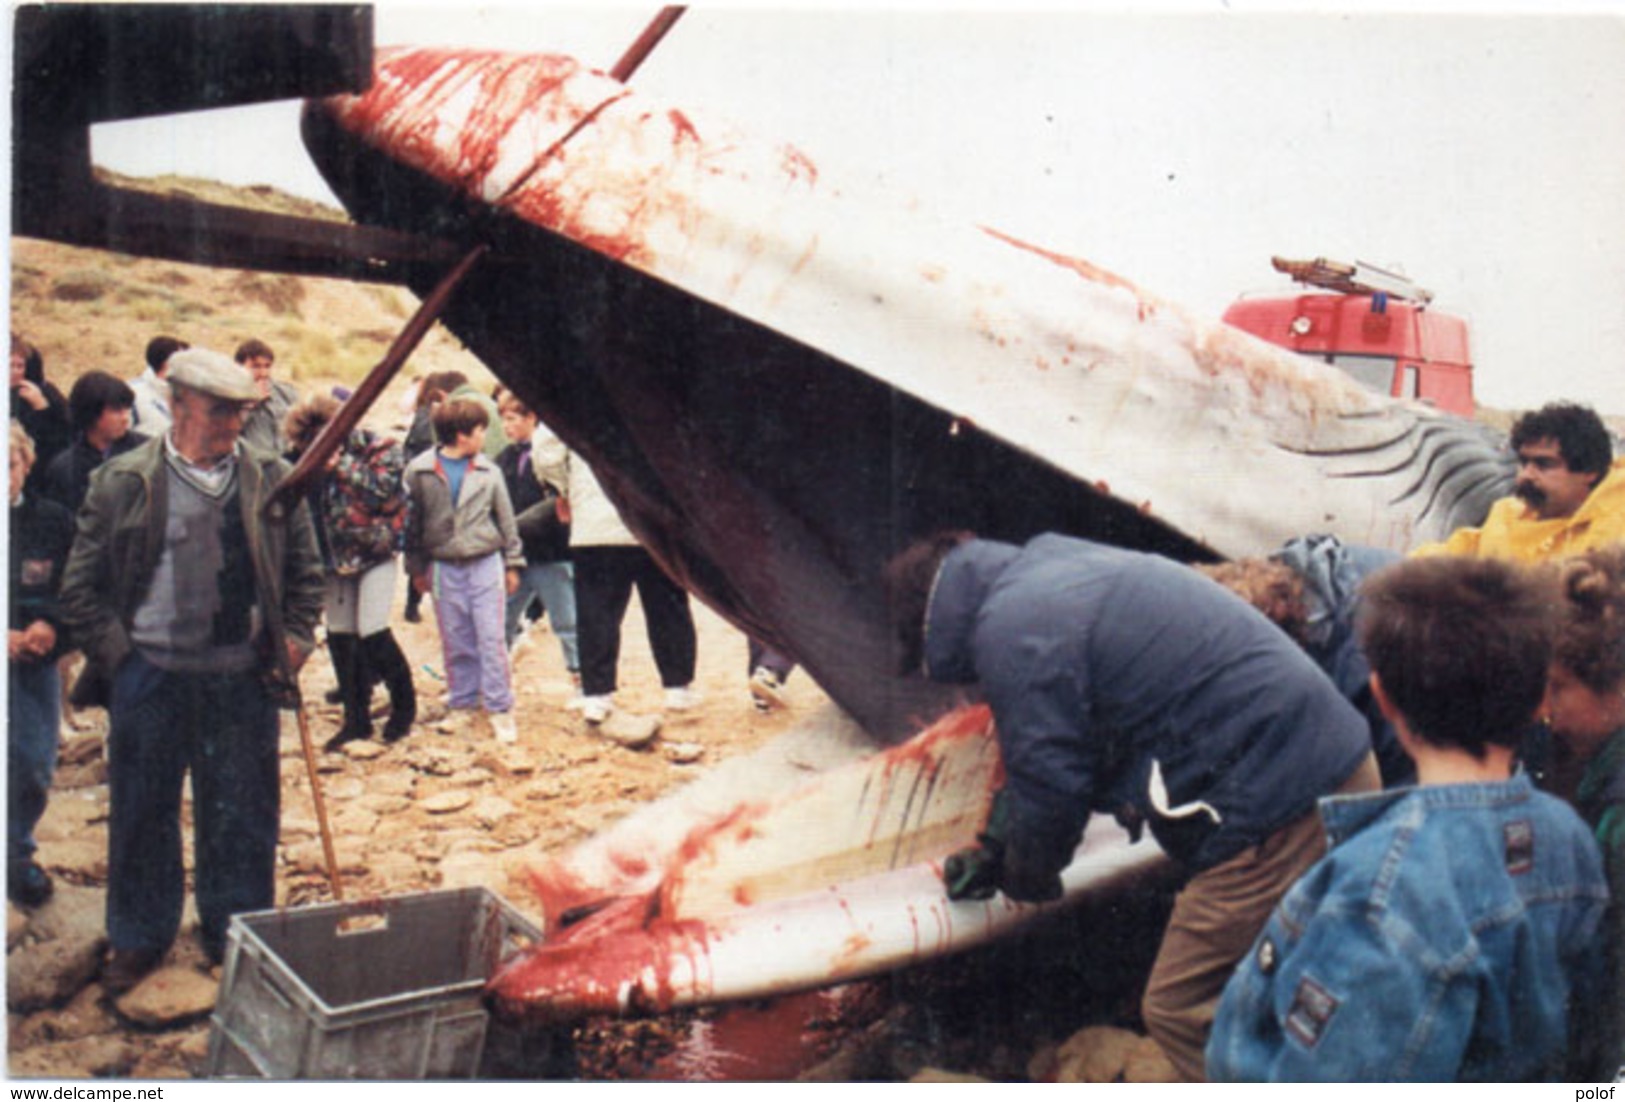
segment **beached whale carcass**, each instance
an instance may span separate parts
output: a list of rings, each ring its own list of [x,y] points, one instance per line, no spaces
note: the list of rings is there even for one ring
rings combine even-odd
[[[595,467],[632,527],[676,577],[737,625],[792,652],[834,698],[872,729],[901,734],[932,710],[937,694],[878,674],[890,666],[877,568],[912,535],[949,524],[1012,540],[1055,529],[1189,558],[1268,551],[1292,535],[1329,530],[1353,541],[1401,548],[1443,534],[1495,496],[1501,474],[1479,432],[1450,418],[1374,395],[1342,376],[1166,302],[1106,271],[983,226],[942,223],[915,203],[854,195],[813,157],[786,143],[753,141],[724,124],[654,101],[570,58],[432,49],[380,49],[370,91],[310,103],[303,128],[312,157],[357,221],[493,242],[494,252],[446,311],[445,324]]]
[[[1332,531],[1350,541],[1402,548],[1477,519],[1507,481],[1493,442],[1470,424],[1366,391],[1341,375],[1178,307],[1097,266],[983,226],[943,223],[915,203],[858,196],[818,159],[787,143],[754,141],[718,121],[649,99],[569,58],[466,51],[381,49],[371,90],[309,103],[303,124],[311,155],[356,220],[492,246],[445,313],[444,322],[593,466],[632,528],[674,576],[740,628],[793,654],[841,706],[883,739],[909,736],[956,702],[946,690],[895,676],[879,577],[882,563],[917,534],[951,525],[1014,541],[1051,529],[1192,559],[1266,552],[1295,534]],[[609,908],[508,971],[516,1001],[608,988],[613,1005],[669,1005],[717,996],[717,986],[677,981],[696,971],[693,938],[718,946],[725,923],[755,923],[729,944],[763,944],[798,897],[906,882],[905,897],[926,906],[936,883],[925,871],[969,831],[963,824],[922,849],[901,841],[861,868],[803,871],[770,902],[744,888],[760,845],[717,846],[714,823],[628,877],[603,880],[639,902]],[[688,926],[668,886],[687,882],[701,851],[721,863],[710,905]],[[964,823],[983,813],[990,780],[955,790]],[[1126,840],[1101,846],[1106,862],[1122,862]],[[955,947],[924,939],[924,954]]]

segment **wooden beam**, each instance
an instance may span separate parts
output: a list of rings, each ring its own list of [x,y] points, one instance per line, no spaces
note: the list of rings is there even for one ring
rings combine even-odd
[[[124,189],[94,186],[79,200],[15,211],[14,234],[139,256],[215,266],[385,283],[405,283],[418,265],[451,265],[466,253],[466,246],[386,229],[250,210],[181,197],[165,197]]]

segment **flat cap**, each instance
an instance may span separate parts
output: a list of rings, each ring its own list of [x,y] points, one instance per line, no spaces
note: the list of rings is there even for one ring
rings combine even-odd
[[[167,381],[170,385],[184,387],[220,398],[242,402],[257,402],[262,400],[251,373],[227,356],[207,349],[194,347],[175,352],[170,358]]]

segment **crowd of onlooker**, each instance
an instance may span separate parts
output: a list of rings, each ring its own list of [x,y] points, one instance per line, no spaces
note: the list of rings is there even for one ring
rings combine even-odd
[[[560,445],[516,394],[480,392],[460,371],[437,372],[417,380],[404,440],[357,425],[330,446],[322,440],[350,393],[342,387],[305,394],[275,375],[275,352],[260,339],[244,340],[231,358],[164,335],[149,342],[144,370],[130,381],[100,370],[80,375],[66,400],[46,379],[39,351],[12,335],[9,899],[23,907],[44,903],[53,889],[31,839],[51,782],[64,703],[107,708],[110,800],[107,988],[124,991],[160,962],[178,930],[183,882],[179,822],[181,784],[190,774],[197,822],[197,898],[203,948],[219,961],[230,914],[271,905],[278,817],[277,710],[298,703],[298,671],[319,644],[329,653],[342,720],[323,748],[374,737],[373,690],[387,689],[388,713],[378,737],[390,744],[412,735],[421,714],[412,668],[390,624],[405,562],[407,621],[421,621],[423,598],[431,598],[442,649],[448,729],[472,737],[481,713],[497,741],[517,743],[511,659],[530,625],[546,615],[577,691],[568,706],[599,728],[613,711],[621,625],[633,585],[638,588],[670,711],[694,706],[695,631],[686,593],[661,573],[597,491],[587,465]],[[291,502],[276,496],[296,464],[314,451],[312,473]],[[83,670],[64,693],[71,650],[84,654]],[[752,687],[760,707],[782,703]]]
[[[1143,1022],[1184,1079],[1600,1079],[1625,1068],[1625,464],[1593,411],[1559,402],[1514,424],[1515,487],[1479,525],[1404,555],[1307,534],[1265,557],[1201,566],[1052,534],[1014,545],[955,531],[933,534],[892,559],[885,580],[907,672],[978,686],[995,716],[1005,778],[978,844],[943,863],[950,899],[1054,900],[1092,813],[1113,814],[1136,838],[1145,829],[1186,870],[1143,1001]],[[31,839],[52,783],[69,653],[84,655],[71,701],[107,709],[110,802],[107,989],[126,991],[160,962],[177,934],[184,898],[179,794],[190,775],[196,824],[196,898],[203,949],[218,962],[230,915],[272,905],[279,807],[278,710],[298,703],[298,671],[319,644],[328,649],[343,719],[325,749],[374,737],[372,692],[387,689],[386,744],[412,736],[424,709],[391,621],[404,567],[406,620],[433,601],[453,732],[516,743],[512,657],[534,619],[548,617],[584,723],[601,730],[613,716],[622,623],[636,589],[668,710],[693,708],[697,640],[688,598],[628,530],[590,468],[512,391],[483,392],[454,370],[418,379],[403,440],[358,426],[331,440],[347,391],[304,394],[274,376],[274,351],[252,339],[228,356],[159,336],[136,379],[87,371],[65,397],[47,381],[39,352],[12,335],[7,898],[30,908],[53,891]],[[778,707],[794,660],[752,640],[748,686],[758,708]]]

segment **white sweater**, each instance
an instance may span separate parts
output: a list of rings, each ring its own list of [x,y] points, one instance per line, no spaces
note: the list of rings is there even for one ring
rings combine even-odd
[[[548,427],[539,423],[532,437],[531,454],[532,469],[539,482],[552,484],[569,502],[571,528],[570,547],[617,546],[636,546],[638,542],[621,519],[614,505],[604,493],[590,466],[567,448]]]

